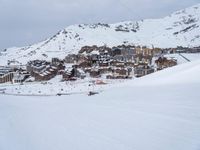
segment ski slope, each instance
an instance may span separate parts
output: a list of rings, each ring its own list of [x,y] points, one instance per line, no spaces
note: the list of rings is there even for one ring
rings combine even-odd
[[[175,67],[171,68],[134,80],[119,84],[115,87],[107,90],[100,94],[89,97],[85,94],[81,95],[40,97],[21,97],[0,95],[0,149],[3,150],[64,150],[68,149],[73,150],[81,150],[85,149],[90,150],[154,150],[200,150],[200,95],[199,91],[200,87],[200,59],[189,63],[185,63]]]
[[[178,54],[168,54],[164,56],[168,58],[172,58],[176,59],[178,64],[181,64],[186,63],[189,61],[187,60],[193,61],[198,60],[200,59],[200,53],[181,53],[181,55],[177,53]],[[185,58],[181,57],[184,56]],[[186,57],[188,60],[185,59]]]

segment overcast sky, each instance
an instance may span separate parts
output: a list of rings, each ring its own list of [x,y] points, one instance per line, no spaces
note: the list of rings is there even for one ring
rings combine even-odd
[[[0,49],[16,46],[23,46],[35,43],[47,38],[55,33],[60,30],[72,24],[85,23],[94,23],[98,22],[111,23],[128,20],[138,20],[148,18],[157,18],[165,16],[169,14],[174,11],[191,6],[195,4],[200,3],[200,0],[0,0]]]

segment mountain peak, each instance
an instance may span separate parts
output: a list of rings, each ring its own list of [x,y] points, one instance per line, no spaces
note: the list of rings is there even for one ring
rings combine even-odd
[[[44,59],[49,60],[53,57],[57,57],[61,58],[65,57],[68,53],[77,53],[81,47],[94,45],[101,46],[106,44],[108,46],[113,46],[120,45],[126,43],[132,45],[141,45],[150,46],[154,45],[155,47],[166,48],[181,46],[186,47],[191,47],[200,46],[200,4],[198,4],[193,6],[173,13],[169,16],[159,19],[149,19],[138,21],[131,21],[121,22],[113,24],[100,23],[90,24],[78,24],[69,26],[63,30],[59,31],[58,33],[44,41],[33,45],[19,48],[11,48],[0,51],[0,64],[6,64],[8,60],[16,63],[20,63],[25,64],[28,60],[39,59]]]

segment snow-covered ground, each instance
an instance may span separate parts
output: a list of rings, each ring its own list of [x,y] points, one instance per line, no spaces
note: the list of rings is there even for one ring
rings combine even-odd
[[[191,61],[199,60],[200,58],[200,53],[182,53],[181,55],[177,54],[171,54],[165,55],[165,57],[170,58],[175,58],[177,60],[178,64],[187,63],[188,61],[184,58],[186,58]],[[182,57],[183,56],[185,57]]]
[[[45,97],[33,97],[0,95],[0,150],[64,150],[68,149],[73,150],[128,150],[200,150],[200,82],[200,59],[192,62],[182,64],[144,77],[118,84],[114,87],[108,89],[97,95],[92,96],[82,95],[55,96]]]
[[[4,90],[4,94],[9,95],[15,95],[36,96],[54,96],[58,94],[70,95],[75,94],[83,94],[87,95],[89,91],[100,92],[104,91],[105,90],[116,86],[116,84],[121,83],[127,81],[125,80],[117,80],[101,79],[89,78],[83,79],[85,80],[80,79],[76,81],[60,81],[62,80],[62,76],[56,76],[56,77],[46,82],[31,82],[20,84],[14,84],[10,83],[0,84],[0,91],[2,88],[2,90],[1,94]],[[103,84],[98,84],[99,81],[105,83]]]

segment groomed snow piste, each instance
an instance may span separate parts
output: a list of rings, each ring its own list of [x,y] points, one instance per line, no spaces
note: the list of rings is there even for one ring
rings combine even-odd
[[[81,95],[42,97],[20,97],[0,95],[0,150],[81,150],[173,150],[200,150],[200,87],[200,60],[192,62],[187,63],[155,73],[145,77],[119,84],[114,88],[93,96]]]

